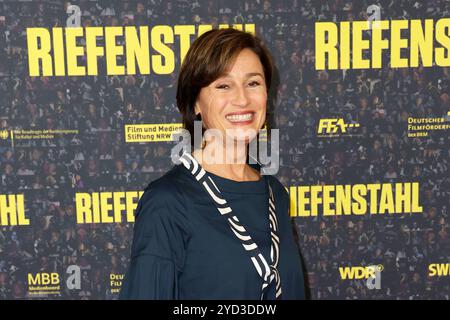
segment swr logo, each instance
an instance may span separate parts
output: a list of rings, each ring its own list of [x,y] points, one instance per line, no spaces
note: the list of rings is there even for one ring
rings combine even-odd
[[[368,266],[364,267],[360,266],[356,267],[340,267],[339,269],[340,275],[342,280],[351,279],[361,279],[376,278],[378,273],[380,272],[384,269],[383,265],[380,265],[376,266]]]
[[[339,132],[341,133],[345,133],[347,132],[347,128],[359,127],[361,125],[357,123],[354,123],[346,124],[342,118],[338,119],[326,118],[328,119],[320,119],[318,129],[318,133],[321,134],[325,133],[328,134],[334,134]]]
[[[47,284],[55,285],[60,283],[59,274],[57,273],[37,273],[33,278],[33,274],[29,273],[28,276],[28,284],[31,285],[49,285]]]
[[[450,263],[441,263],[439,264],[430,264],[429,267],[429,275],[430,277],[439,276],[449,276],[450,274]]]

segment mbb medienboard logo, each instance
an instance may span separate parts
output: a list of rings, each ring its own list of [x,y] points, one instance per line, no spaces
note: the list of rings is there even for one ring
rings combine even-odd
[[[55,272],[40,272],[38,273],[28,273],[28,292],[29,296],[37,296],[60,295],[61,293],[61,282],[62,280],[59,273]],[[81,290],[81,270],[79,266],[75,265],[70,265],[66,270],[66,275],[65,284],[69,290]]]

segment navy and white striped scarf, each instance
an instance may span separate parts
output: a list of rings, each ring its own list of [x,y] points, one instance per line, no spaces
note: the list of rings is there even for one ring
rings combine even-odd
[[[280,277],[278,269],[279,253],[279,245],[278,226],[275,207],[275,203],[271,187],[269,182],[269,218],[271,234],[271,250],[270,255],[271,261],[270,265],[262,254],[259,248],[248,233],[243,225],[233,213],[232,209],[221,195],[221,193],[211,178],[191,154],[184,152],[180,159],[181,162],[195,178],[204,188],[211,197],[220,213],[227,221],[232,231],[241,242],[245,250],[249,256],[256,270],[263,281],[261,292],[261,299],[265,299],[264,298],[270,285],[274,279],[276,282],[276,299],[281,299],[282,290]]]

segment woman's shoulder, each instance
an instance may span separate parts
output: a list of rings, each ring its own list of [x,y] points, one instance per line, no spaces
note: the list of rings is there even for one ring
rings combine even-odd
[[[285,198],[289,198],[289,195],[287,191],[285,186],[278,180],[278,178],[273,175],[266,175],[268,181],[271,187],[274,194]]]
[[[189,208],[188,200],[189,198],[186,194],[186,188],[185,184],[189,183],[189,177],[177,166],[175,166],[159,178],[150,182],[144,190],[143,194],[139,200],[135,213],[135,224],[136,232],[142,231],[143,234],[151,234],[153,226],[161,224],[175,226],[181,230],[183,230],[183,234],[190,234],[192,230],[190,220],[192,212]],[[172,227],[168,229],[174,230]]]
[[[279,221],[285,221],[287,224],[290,220],[290,197],[288,192],[286,188],[275,176],[271,175],[267,175],[267,178],[272,189],[277,210],[276,211],[277,216],[282,220]]]
[[[136,254],[141,251],[154,252],[149,249],[154,249],[158,256],[164,257],[165,244],[169,243],[176,246],[175,251],[180,250],[188,240],[193,230],[190,220],[191,213],[188,209],[185,201],[186,197],[182,189],[179,184],[182,179],[177,172],[177,168],[172,168],[161,177],[149,183],[139,201],[135,211],[134,238],[132,251]],[[151,246],[159,246],[163,246],[157,248]]]
[[[170,197],[179,197],[183,195],[183,191],[186,190],[186,185],[192,185],[192,182],[186,170],[183,170],[183,165],[175,165],[160,177],[154,180],[150,181],[144,190],[144,194],[150,192],[159,196],[163,198]]]
[[[141,198],[141,202],[145,203],[150,201],[160,203],[164,203],[171,207],[185,208],[185,192],[186,188],[191,182],[186,174],[182,169],[180,165],[174,165],[172,168],[160,177],[150,182],[144,190],[144,192]]]

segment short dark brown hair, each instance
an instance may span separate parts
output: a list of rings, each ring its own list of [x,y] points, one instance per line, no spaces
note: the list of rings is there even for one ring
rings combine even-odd
[[[231,28],[225,29],[214,29],[204,33],[194,41],[187,53],[182,64],[178,79],[176,98],[178,108],[182,115],[183,119],[183,127],[189,131],[193,141],[194,125],[196,119],[195,108],[196,101],[201,89],[207,86],[224,74],[233,63],[240,52],[244,49],[251,49],[259,58],[263,68],[267,92],[269,92],[271,86],[273,67],[272,59],[269,52],[260,38],[249,33]]]

